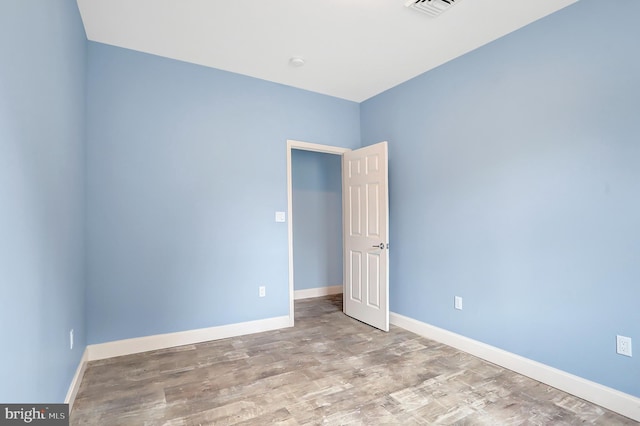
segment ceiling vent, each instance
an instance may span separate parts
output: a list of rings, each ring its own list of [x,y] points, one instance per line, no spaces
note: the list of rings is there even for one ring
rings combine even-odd
[[[460,2],[460,0],[410,0],[405,3],[406,7],[419,11],[428,15],[431,17],[436,17],[438,16],[450,8],[455,4]]]

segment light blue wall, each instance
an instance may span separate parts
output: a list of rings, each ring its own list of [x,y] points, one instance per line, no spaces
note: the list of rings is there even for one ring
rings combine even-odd
[[[339,155],[299,150],[292,150],[293,228],[294,262],[294,282],[296,290],[341,285],[343,280],[342,239],[342,203],[341,156]]]
[[[288,279],[287,224],[274,222],[275,211],[286,211],[286,140],[291,139],[350,147],[359,146],[359,104],[243,76],[99,44],[89,42],[88,101],[88,293],[87,302],[89,341],[93,343],[288,315]],[[258,286],[267,286],[267,297],[258,298]]]
[[[585,0],[362,103],[362,142],[367,145],[382,140],[390,140],[391,310],[449,330],[640,397],[640,357],[628,358],[615,354],[615,335],[622,334],[640,340],[640,57],[638,53],[640,2],[627,0],[605,9],[597,0]],[[453,310],[453,295],[464,297],[464,311]]]
[[[3,0],[0,4],[0,291],[0,402],[62,402],[84,349],[84,257],[83,253],[84,209],[84,126],[86,41],[75,0]],[[72,327],[75,331],[75,349],[69,350],[69,332]]]

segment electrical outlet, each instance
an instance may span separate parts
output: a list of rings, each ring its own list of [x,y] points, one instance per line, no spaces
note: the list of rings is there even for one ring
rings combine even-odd
[[[73,348],[74,342],[74,331],[72,328],[69,333],[70,345],[70,350],[74,349]]]
[[[621,355],[624,355],[630,357],[632,356],[632,338],[618,335],[616,337],[616,352]]]
[[[462,297],[456,296],[454,298],[454,308],[460,310],[464,309],[463,308],[462,301]]]
[[[260,286],[259,289],[259,297],[265,297],[266,295],[266,287],[264,286]]]

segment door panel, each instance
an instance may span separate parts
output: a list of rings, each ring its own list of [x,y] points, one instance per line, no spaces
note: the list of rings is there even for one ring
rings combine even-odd
[[[351,282],[349,296],[350,294],[351,299],[358,302],[362,302],[362,294],[361,290],[362,276],[360,268],[362,264],[361,253],[353,251],[350,253],[351,259],[349,264],[354,266],[350,268],[351,273],[351,277],[350,282]]]
[[[367,264],[369,268],[368,275],[369,279],[368,288],[368,297],[367,304],[371,307],[375,308],[380,309],[380,256],[372,253],[368,253],[369,260],[368,258]]]
[[[361,189],[359,186],[349,187],[350,202],[350,206],[349,221],[351,226],[349,234],[355,236],[362,236],[362,227],[360,207],[361,207]]]
[[[367,236],[371,238],[380,238],[380,225],[379,221],[380,215],[379,216],[380,204],[379,195],[381,190],[379,183],[373,183],[367,186],[367,225]]]
[[[350,316],[385,331],[389,330],[388,289],[388,199],[387,141],[345,153],[343,157],[343,179],[344,209],[343,226],[344,230],[345,288],[344,312]]]

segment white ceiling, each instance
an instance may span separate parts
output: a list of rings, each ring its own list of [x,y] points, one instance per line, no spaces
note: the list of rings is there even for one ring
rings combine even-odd
[[[358,102],[362,101],[571,4],[578,0],[461,0],[436,19],[404,7],[405,0],[97,0],[77,0],[89,40],[149,53],[237,73]],[[289,66],[289,59],[294,56],[304,57],[306,64],[300,68]]]

